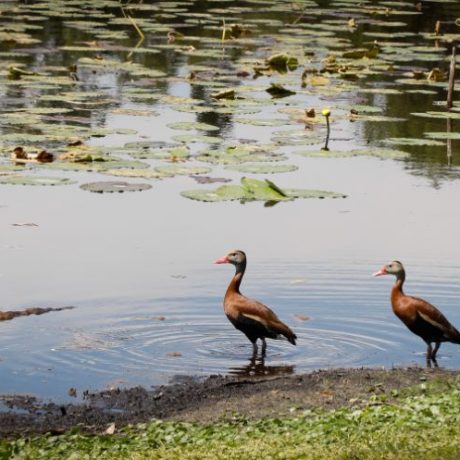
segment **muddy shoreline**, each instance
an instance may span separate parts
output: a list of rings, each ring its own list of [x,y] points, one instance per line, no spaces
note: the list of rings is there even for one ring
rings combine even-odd
[[[143,422],[153,419],[193,421],[208,423],[231,418],[236,415],[251,418],[286,415],[295,411],[318,407],[329,409],[358,404],[368,400],[372,394],[385,394],[390,401],[396,391],[434,379],[444,379],[460,375],[460,371],[410,367],[408,368],[376,369],[370,368],[321,370],[306,374],[279,376],[263,378],[242,378],[216,375],[203,379],[186,378],[180,383],[161,386],[153,390],[137,387],[84,394],[84,403],[72,404],[58,404],[42,401],[30,396],[0,396],[0,401],[7,409],[0,413],[0,437],[13,437],[43,433],[60,434],[74,428],[90,433],[103,433],[112,422],[118,429],[128,424]]]

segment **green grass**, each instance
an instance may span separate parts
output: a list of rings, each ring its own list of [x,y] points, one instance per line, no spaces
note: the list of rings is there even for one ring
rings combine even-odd
[[[396,396],[392,403],[388,403],[385,396],[372,396],[365,407],[330,411],[303,411],[287,418],[272,418],[252,421],[240,418],[211,425],[159,421],[128,427],[113,435],[95,436],[72,433],[60,436],[39,436],[27,439],[9,440],[0,441],[0,459],[64,459],[68,460],[119,459],[128,460],[161,459],[181,460],[248,459],[304,459],[373,460],[382,459],[427,460],[460,459],[460,380],[452,380],[418,385],[409,396]]]

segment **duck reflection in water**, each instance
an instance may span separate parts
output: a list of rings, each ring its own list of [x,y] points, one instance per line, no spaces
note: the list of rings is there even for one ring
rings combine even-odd
[[[271,376],[288,375],[293,374],[295,370],[295,366],[293,365],[265,366],[265,354],[258,358],[253,355],[249,360],[248,364],[242,366],[232,367],[228,370],[229,374],[238,376],[247,377],[264,377]]]

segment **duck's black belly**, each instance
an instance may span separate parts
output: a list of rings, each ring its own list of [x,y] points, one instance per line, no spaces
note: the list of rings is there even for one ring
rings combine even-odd
[[[257,339],[262,338],[271,338],[276,339],[278,336],[278,334],[268,329],[265,325],[258,321],[240,314],[237,318],[233,318],[229,316],[227,316],[229,320],[234,326],[237,329],[244,333],[253,344]]]

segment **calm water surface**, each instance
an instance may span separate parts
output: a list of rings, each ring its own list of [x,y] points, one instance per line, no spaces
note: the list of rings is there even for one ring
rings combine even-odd
[[[80,183],[114,179],[99,173],[33,169],[27,173],[72,178],[77,184],[59,187],[0,185],[0,281],[2,310],[71,305],[76,309],[0,323],[0,393],[30,393],[62,401],[71,387],[82,390],[137,385],[155,386],[187,375],[292,373],[337,366],[382,366],[424,364],[425,345],[402,325],[390,310],[389,293],[393,279],[370,277],[384,263],[396,258],[404,262],[407,272],[406,292],[425,298],[441,308],[452,322],[460,327],[460,249],[458,244],[460,184],[459,141],[452,141],[452,166],[447,166],[446,146],[393,146],[411,154],[404,160],[370,158],[310,158],[297,154],[303,150],[318,150],[323,143],[298,147],[279,147],[299,170],[291,173],[266,176],[282,187],[336,190],[349,196],[345,199],[297,200],[265,208],[261,202],[204,203],[183,198],[180,191],[221,185],[198,185],[192,177],[182,176],[151,182],[153,189],[141,193],[95,194],[80,190]],[[445,89],[432,84],[414,85],[395,81],[413,68],[448,67],[449,44],[442,41],[439,61],[397,58],[396,69],[375,75],[359,76],[350,89],[334,95],[313,87],[309,93],[300,93],[300,76],[307,63],[288,75],[241,80],[234,77],[247,59],[268,57],[274,49],[281,50],[294,21],[305,30],[319,21],[334,26],[333,20],[355,17],[360,26],[356,32],[329,30],[329,37],[350,41],[348,47],[366,46],[375,39],[371,32],[411,32],[408,36],[378,37],[380,42],[403,47],[398,42],[420,46],[434,45],[420,34],[432,31],[438,15],[449,33],[460,33],[453,21],[460,16],[457,2],[426,2],[421,15],[406,14],[384,19],[404,24],[388,27],[373,24],[374,16],[343,7],[349,1],[307,8],[304,18],[284,4],[284,12],[269,11],[275,2],[241,2],[155,2],[160,12],[133,11],[147,35],[142,47],[158,50],[156,55],[134,55],[134,60],[167,76],[154,79],[129,78],[121,72],[80,70],[79,90],[105,91],[114,101],[106,107],[78,110],[68,116],[88,117],[90,126],[134,129],[132,133],[90,137],[88,145],[117,149],[129,142],[169,140],[175,135],[187,133],[167,127],[173,121],[203,121],[217,126],[223,142],[238,142],[245,138],[268,144],[275,130],[303,129],[303,124],[277,127],[248,125],[235,121],[236,116],[268,119],[284,117],[278,110],[293,107],[332,107],[333,114],[345,114],[351,104],[379,106],[384,116],[405,118],[396,122],[351,121],[339,115],[332,125],[331,148],[348,150],[365,146],[382,146],[388,137],[422,137],[425,132],[446,130],[446,121],[410,116],[410,112],[440,110],[434,103],[445,98]],[[242,292],[271,306],[298,334],[298,346],[269,340],[266,362],[250,363],[251,343],[224,318],[221,300],[234,268],[213,265],[213,261],[235,247],[247,251],[249,262]],[[192,69],[216,64],[228,78],[224,85],[248,86],[249,97],[265,101],[257,115],[201,114],[186,112],[157,100],[137,102],[126,97],[126,88],[148,87],[153,94],[192,97],[213,104],[208,95],[215,90],[184,79]],[[82,44],[95,36],[66,24],[70,17],[55,17],[42,29],[29,32],[41,42],[28,45],[0,43],[6,60],[38,71],[71,64],[82,56],[82,52],[59,51],[58,46]],[[222,60],[180,54],[164,37],[172,27],[189,36],[221,37],[221,15],[254,29],[251,40],[233,45]],[[55,107],[39,102],[42,94],[58,94],[61,89],[14,87],[1,73],[2,115],[21,107]],[[273,80],[288,81],[300,94],[273,102],[263,89]],[[439,356],[440,366],[460,368],[460,347],[444,343]],[[104,43],[133,48],[139,39],[131,25],[117,26],[128,38],[99,38]],[[209,175],[238,181],[242,175],[217,164]],[[114,109],[156,110],[161,116],[129,116]],[[361,93],[360,88],[383,88],[402,90],[398,95]],[[0,122],[2,135],[28,129]],[[119,18],[121,14],[113,5],[96,9]],[[126,61],[126,53],[113,50],[101,54]],[[193,143],[191,165],[202,164],[192,159],[206,146]],[[13,144],[2,140],[5,166]],[[213,9],[224,10],[199,19],[203,24],[196,26],[197,15]],[[333,42],[320,44],[324,55],[338,46]],[[0,2],[10,8],[27,7],[19,2]],[[391,2],[369,2],[370,5],[393,8]],[[220,49],[214,41],[202,49]],[[397,7],[415,12],[411,3]],[[37,227],[12,225],[33,222]],[[157,160],[144,160],[153,168]],[[458,130],[458,121],[453,120],[453,131]]]

